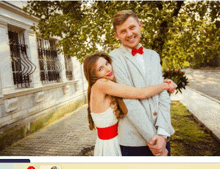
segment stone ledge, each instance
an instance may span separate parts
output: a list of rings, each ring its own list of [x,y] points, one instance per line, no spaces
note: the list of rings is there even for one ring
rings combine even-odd
[[[2,95],[2,99],[8,99],[13,97],[17,97],[30,94],[34,93],[39,92],[45,91],[49,89],[52,89],[65,86],[69,84],[74,84],[78,82],[80,80],[74,80],[72,81],[64,82],[60,83],[56,83],[45,85],[44,85],[41,87],[36,88],[22,89],[18,89],[14,92],[9,93],[5,94]]]

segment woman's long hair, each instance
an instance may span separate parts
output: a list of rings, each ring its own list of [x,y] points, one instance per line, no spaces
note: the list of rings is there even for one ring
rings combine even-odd
[[[95,69],[97,60],[101,57],[102,57],[107,60],[110,64],[112,64],[112,60],[110,56],[108,54],[104,53],[95,53],[95,54],[88,56],[84,61],[84,74],[88,82],[88,116],[89,126],[90,130],[96,129],[95,128],[94,122],[91,115],[90,103],[91,89],[91,88],[95,82],[100,78],[95,75]],[[120,120],[123,116],[124,115],[122,111],[120,109],[117,104],[116,99],[115,97],[111,96],[112,99],[110,105],[111,103],[111,107],[113,107],[114,112],[117,119]],[[116,82],[116,80],[114,77],[113,81]]]

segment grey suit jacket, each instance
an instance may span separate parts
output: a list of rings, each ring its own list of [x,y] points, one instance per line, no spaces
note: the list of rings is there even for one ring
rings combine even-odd
[[[119,144],[126,146],[146,146],[147,141],[150,141],[151,138],[157,134],[157,128],[160,127],[170,134],[170,136],[175,132],[171,124],[170,109],[170,103],[171,101],[167,91],[164,91],[159,94],[151,98],[143,100],[129,99],[123,99],[128,110],[128,114],[124,118],[119,121],[118,131],[119,137]],[[139,88],[151,85],[155,85],[163,82],[162,72],[160,62],[160,57],[155,51],[144,48],[144,52],[143,57],[146,70],[145,74],[141,66],[138,62],[122,44],[121,47],[110,52],[109,54],[112,58],[113,71],[116,78],[117,83],[133,86]],[[157,117],[155,122],[152,117],[153,112],[157,112]]]

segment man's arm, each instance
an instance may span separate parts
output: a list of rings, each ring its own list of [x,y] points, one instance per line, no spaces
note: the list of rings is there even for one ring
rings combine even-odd
[[[174,131],[174,130],[172,127],[170,117],[170,103],[171,101],[167,91],[164,91],[158,94],[158,115],[156,123],[157,133],[157,135],[152,138],[148,144],[149,147],[154,155],[158,156],[165,155],[167,154],[166,145],[167,137],[169,140],[170,135],[172,135]],[[162,81],[163,81],[161,65],[160,64],[160,59],[159,55],[155,52],[155,53],[153,56],[157,70],[157,77],[153,77],[158,79],[158,83],[160,83]],[[153,143],[155,143],[156,142],[155,146]]]
[[[158,116],[158,117],[156,125],[158,127],[157,134],[165,136],[166,139],[166,136],[169,137],[174,133],[174,130],[171,124],[170,110],[170,106],[171,100],[169,95],[167,91],[164,91],[158,94],[159,103],[158,104],[158,111],[159,109]],[[157,67],[158,71],[159,83],[164,81],[162,74],[162,71],[160,63],[160,58],[158,54],[157,55]]]

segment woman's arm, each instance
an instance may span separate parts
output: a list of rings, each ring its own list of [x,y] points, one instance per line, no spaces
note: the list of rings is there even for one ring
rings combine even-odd
[[[131,86],[119,84],[114,82],[110,80],[104,79],[99,79],[94,85],[93,87],[105,94],[107,94],[113,96],[129,99],[145,99],[153,96],[165,90],[169,89],[169,84],[167,83],[162,83],[157,85],[144,87],[142,88],[136,88]]]
[[[167,90],[172,93],[175,91],[175,90],[177,86],[171,79],[164,79],[164,83],[169,83],[170,88]]]

